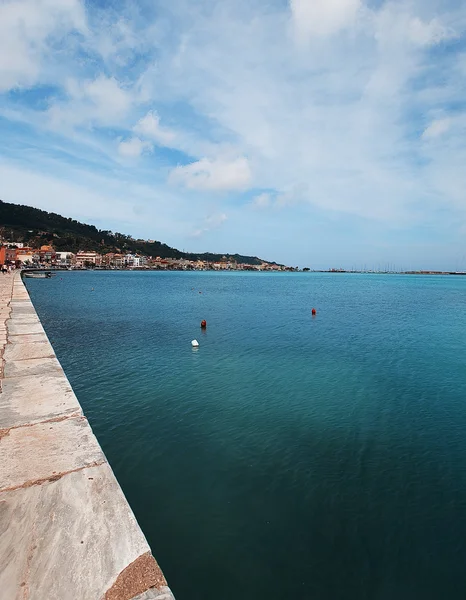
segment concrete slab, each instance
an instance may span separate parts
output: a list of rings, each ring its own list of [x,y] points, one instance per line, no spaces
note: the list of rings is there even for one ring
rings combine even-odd
[[[36,312],[33,306],[30,302],[20,302],[22,303],[17,303],[13,304],[11,312],[13,316],[20,315],[32,315],[30,314],[36,315]]]
[[[12,344],[17,343],[28,343],[48,341],[48,338],[43,330],[38,333],[28,334],[24,334],[14,335],[9,330],[8,335],[8,342]]]
[[[4,432],[0,438],[0,492],[23,486],[29,486],[48,478],[53,477],[105,461],[103,453],[95,438],[85,417],[79,416],[58,421],[42,423],[26,427],[13,428]]]
[[[22,323],[15,320],[9,320],[8,323],[8,329],[10,334],[15,335],[27,335],[34,334],[43,333],[43,328],[40,322],[38,321],[30,323]]]
[[[0,589],[5,600],[23,597],[33,600],[100,600],[106,597],[120,574],[140,557],[151,551],[108,465],[103,465],[68,474],[55,481],[2,494],[0,518]],[[134,598],[142,590],[135,587],[133,593],[125,598]],[[161,600],[163,596],[147,596]]]
[[[23,425],[36,423],[58,417],[76,413],[82,409],[65,375],[59,373],[54,375],[46,374],[3,379],[2,384],[3,391],[0,395],[0,429],[15,427]],[[4,362],[7,369],[9,362]]]
[[[7,344],[5,348],[4,357],[5,361],[9,361],[26,360],[40,358],[46,358],[54,355],[53,349],[49,341],[44,341],[42,340],[33,342],[23,341],[27,336],[15,336],[15,342]]]
[[[21,312],[15,309],[12,310],[10,318],[14,321],[25,323],[35,322],[40,322],[37,314],[30,303],[29,308],[33,309],[28,312]],[[27,308],[26,304],[23,308]]]
[[[57,375],[61,377],[63,373],[62,367],[54,355],[44,358],[11,360],[5,361],[4,377],[7,378],[23,376],[42,375]]]

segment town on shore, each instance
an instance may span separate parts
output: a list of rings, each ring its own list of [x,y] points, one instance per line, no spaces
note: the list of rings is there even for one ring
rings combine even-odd
[[[56,251],[52,245],[43,245],[38,248],[33,248],[20,242],[0,241],[0,268],[5,267],[5,270],[16,269],[52,269],[85,270],[89,269],[106,270],[174,270],[218,271],[295,272],[373,274],[436,275],[466,275],[466,271],[412,270],[401,271],[393,269],[353,269],[331,268],[327,270],[292,267],[263,261],[259,264],[240,263],[226,257],[218,261],[198,260],[191,260],[183,258],[170,258],[154,257],[136,253],[120,253],[112,252],[101,254],[94,251],[79,251],[75,253],[68,251]]]
[[[212,262],[204,260],[190,260],[179,258],[162,258],[130,253],[111,253],[100,254],[94,251],[80,251],[75,253],[67,251],[56,251],[52,245],[43,245],[39,248],[32,248],[21,243],[4,241],[0,249],[0,264],[29,269],[41,268],[84,269],[105,269],[114,270],[127,269],[150,270],[216,270],[269,271],[299,271],[298,267],[289,267],[263,261],[257,265],[238,263],[230,259],[225,258],[219,261]]]

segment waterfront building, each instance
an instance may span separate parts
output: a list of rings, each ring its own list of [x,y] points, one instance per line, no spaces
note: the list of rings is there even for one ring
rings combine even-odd
[[[169,263],[168,260],[158,257],[152,262],[152,266],[158,269],[166,269],[169,267]]]
[[[128,253],[127,253],[124,258],[126,268],[127,267],[134,267],[135,258],[136,258],[134,254]]]
[[[58,266],[67,267],[71,266],[75,264],[76,257],[74,253],[68,252],[60,251],[55,253],[55,264]]]
[[[145,256],[136,254],[134,257],[133,261],[133,265],[135,268],[139,268],[143,267],[147,265],[147,257]]]
[[[102,262],[102,256],[95,252],[91,252],[81,251],[76,254],[76,266],[81,267],[92,266],[90,265],[97,266],[101,266]]]
[[[8,264],[15,263],[17,250],[16,248],[10,248],[6,246],[1,246],[0,249],[0,264]]]
[[[51,263],[55,260],[55,256],[56,254],[54,249],[53,246],[49,245],[42,245],[39,251],[39,257],[40,262]]]
[[[17,248],[16,255],[16,262],[26,266],[35,264],[39,262],[40,257],[37,251],[33,250],[32,248],[24,246],[20,248]]]
[[[117,268],[119,269],[125,267],[125,255],[118,253],[106,253],[102,258],[102,265],[104,265],[113,268]]]

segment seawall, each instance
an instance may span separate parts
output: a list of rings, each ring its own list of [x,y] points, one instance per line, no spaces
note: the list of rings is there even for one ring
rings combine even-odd
[[[0,276],[0,352],[2,356],[0,378],[0,596],[4,600],[175,600],[123,493],[99,445],[46,335],[19,274]]]

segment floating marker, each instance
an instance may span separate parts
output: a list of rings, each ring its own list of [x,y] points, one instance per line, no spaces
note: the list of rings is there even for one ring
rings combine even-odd
[[[206,320],[202,320],[200,324],[200,326],[203,330],[204,329],[207,327],[207,323]]]
[[[196,340],[192,340],[191,345],[192,343],[192,347],[199,347],[199,342]]]
[[[316,309],[314,308],[312,308],[312,312],[311,310],[313,316],[317,315],[316,314]]]

